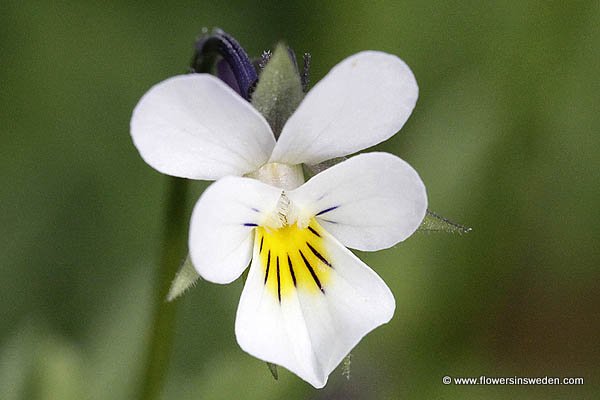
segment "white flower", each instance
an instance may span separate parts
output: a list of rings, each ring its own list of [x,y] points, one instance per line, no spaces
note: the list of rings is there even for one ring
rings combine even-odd
[[[237,279],[251,262],[250,269],[237,312],[235,331],[238,342],[245,351],[259,358],[285,367],[318,388],[324,386],[330,373],[368,332],[391,319],[395,308],[393,295],[380,277],[345,247],[368,251],[387,248],[407,238],[417,229],[425,214],[427,203],[425,188],[417,173],[404,161],[388,153],[368,153],[352,157],[320,173],[304,184],[301,166],[351,154],[389,138],[404,125],[415,105],[419,90],[410,69],[396,56],[370,51],[356,54],[341,62],[311,90],[285,125],[277,142],[266,120],[248,103],[222,82],[210,75],[194,74],[174,77],[156,85],[140,100],[131,119],[133,141],[146,162],[163,173],[195,179],[219,180],[204,192],[193,211],[189,240],[191,258],[199,274],[206,280],[225,284]]]

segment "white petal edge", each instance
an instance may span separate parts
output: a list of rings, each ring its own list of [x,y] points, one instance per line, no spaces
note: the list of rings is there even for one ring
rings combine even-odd
[[[311,90],[285,125],[274,149],[270,161],[292,164],[308,163],[313,164],[337,157],[351,154],[384,141],[399,131],[409,117],[416,103],[418,95],[418,87],[411,69],[398,57],[386,53],[374,51],[364,51],[347,58],[337,65]]]
[[[348,159],[318,174],[303,185],[289,194],[289,198],[296,204],[301,213],[311,216],[315,215],[321,225],[347,247],[365,251],[374,251],[390,247],[410,236],[420,225],[425,215],[427,207],[427,197],[425,187],[417,172],[407,163],[401,159],[388,153],[373,152],[358,155]]]
[[[276,142],[267,122],[251,105],[220,80],[208,74],[189,74],[170,78],[152,87],[141,99],[134,110],[131,121],[131,134],[135,145],[143,159],[156,170],[169,175],[193,179],[214,180],[229,175],[241,175],[255,170],[267,161]]]
[[[278,189],[249,178],[233,177],[226,177],[214,183],[206,189],[196,204],[193,211],[190,224],[189,247],[191,259],[194,266],[203,279],[216,283],[227,284],[238,278],[248,265],[251,257],[254,238],[254,227],[259,224],[265,215],[271,215],[281,193]]]
[[[324,285],[324,294],[304,290],[300,287],[279,303],[278,298],[264,287],[264,278],[256,245],[251,268],[240,301],[236,318],[235,330],[238,343],[243,350],[260,359],[283,366],[318,389],[324,387],[330,374],[367,333],[392,319],[395,308],[395,300],[390,290],[378,275],[325,231],[325,238],[333,267],[329,282]]]

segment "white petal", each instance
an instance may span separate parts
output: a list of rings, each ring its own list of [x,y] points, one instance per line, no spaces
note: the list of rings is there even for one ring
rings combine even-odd
[[[307,95],[296,111],[289,119],[283,129],[271,157],[271,161],[292,164],[306,163],[311,164],[350,154],[384,141],[396,133],[404,124],[414,108],[418,95],[418,85],[409,67],[398,57],[381,52],[367,51],[353,55],[334,67]]]
[[[207,188],[195,206],[192,214],[189,238],[189,248],[192,261],[199,274],[206,280],[217,283],[228,283],[236,279],[248,265],[252,251],[254,229],[261,221],[265,214],[270,214],[271,210],[275,207],[280,194],[279,190],[252,179],[236,177],[224,177]]]
[[[134,110],[131,122],[131,132],[134,143],[144,160],[154,168],[165,174],[193,179],[214,180],[227,175],[241,175],[255,170],[267,161],[275,143],[273,135],[267,122],[251,105],[220,80],[208,74],[188,74],[167,79],[151,88],[141,99]]]
[[[288,194],[291,201],[304,213],[310,216],[315,215],[320,224],[347,247],[368,251],[373,251],[390,247],[410,236],[419,226],[425,215],[427,204],[427,198],[424,185],[416,171],[408,164],[396,156],[386,153],[366,153],[348,159],[318,174],[299,188]]]
[[[326,383],[328,376],[367,333],[390,320],[394,313],[395,303],[392,293],[378,275],[321,228],[320,233],[327,250],[326,256],[331,262],[331,267],[322,265],[313,268],[328,268],[327,279],[322,282],[323,291],[315,290],[315,282],[298,280],[298,284],[279,299],[275,291],[265,284],[265,270],[258,253],[258,244],[255,248],[252,265],[241,297],[236,319],[236,337],[242,349],[256,357],[285,367],[317,388],[323,387]],[[280,280],[290,282],[287,266],[282,264]],[[293,266],[297,275],[303,273],[301,269],[307,267],[299,263]]]

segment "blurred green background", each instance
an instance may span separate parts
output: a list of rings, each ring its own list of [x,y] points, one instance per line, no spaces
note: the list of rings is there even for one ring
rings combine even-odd
[[[598,226],[600,222],[600,107],[600,3],[596,1],[374,1],[302,2],[26,1],[4,0],[0,6],[0,230],[0,399],[131,399],[142,369],[141,363],[149,320],[152,282],[160,251],[161,224],[167,179],[142,162],[129,137],[129,121],[134,104],[151,85],[187,70],[194,40],[203,27],[219,26],[236,37],[252,56],[284,39],[299,53],[312,52],[314,83],[345,56],[371,48],[397,54],[410,65],[420,86],[419,103],[402,132],[376,148],[397,154],[414,165],[428,187],[430,209],[473,228],[470,234],[419,233],[388,251],[359,255],[383,277],[397,298],[397,310],[392,322],[369,334],[353,352],[351,380],[347,381],[337,369],[325,389],[318,391],[281,368],[279,381],[274,381],[264,364],[239,350],[232,329],[242,282],[226,286],[201,283],[180,300],[175,346],[164,393],[164,399],[498,399],[599,398],[600,311]],[[583,376],[584,386],[445,386],[442,376]],[[205,184],[194,183],[187,213]]]

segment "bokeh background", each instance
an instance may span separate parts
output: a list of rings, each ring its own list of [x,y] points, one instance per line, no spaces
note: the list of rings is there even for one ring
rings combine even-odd
[[[283,39],[300,54],[308,50],[313,55],[312,81],[316,82],[336,63],[359,50],[376,49],[399,55],[413,68],[421,90],[416,109],[401,133],[376,148],[397,154],[414,165],[427,185],[431,210],[473,228],[470,234],[419,233],[390,250],[360,256],[382,276],[394,292],[398,307],[393,321],[368,335],[353,352],[349,382],[336,369],[325,389],[318,391],[281,368],[279,381],[274,381],[264,364],[239,350],[232,329],[242,282],[224,286],[202,283],[179,300],[175,345],[164,392],[164,399],[501,399],[598,398],[600,363],[600,247],[597,240],[600,221],[600,94],[600,3],[596,1],[322,1],[273,2],[57,1],[3,0],[0,9],[0,399],[130,399],[139,381],[149,321],[152,282],[158,261],[167,179],[143,163],[129,137],[129,121],[134,104],[151,85],[187,69],[194,40],[203,27],[219,26],[235,36],[252,56]],[[584,386],[445,386],[442,376],[584,376]],[[185,206],[187,214],[205,185],[196,182]]]

